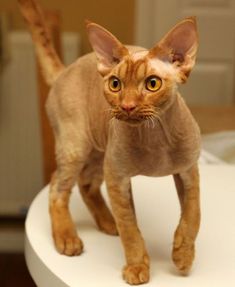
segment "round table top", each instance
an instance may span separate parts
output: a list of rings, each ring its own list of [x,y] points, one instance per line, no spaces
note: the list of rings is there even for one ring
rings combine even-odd
[[[172,177],[155,178],[143,177],[135,177],[132,181],[134,198],[139,226],[145,239],[147,248],[151,259],[151,280],[146,286],[188,287],[201,286],[226,287],[235,286],[235,195],[235,167],[227,165],[205,165],[200,167],[201,181],[202,222],[196,246],[196,257],[191,274],[185,278],[178,274],[171,260],[171,252],[173,235],[179,219],[180,211],[177,197]],[[73,257],[68,257],[57,253],[53,245],[48,208],[48,187],[45,187],[36,197],[31,206],[27,216],[25,250],[27,265],[36,284],[40,287],[75,287],[79,286],[116,287],[129,286],[122,280],[121,271],[122,267],[125,263],[122,246],[119,237],[106,235],[97,229],[80,196],[76,186],[73,191],[70,204],[70,208],[80,236],[85,246],[83,255]],[[103,191],[107,199],[105,187],[103,185]]]

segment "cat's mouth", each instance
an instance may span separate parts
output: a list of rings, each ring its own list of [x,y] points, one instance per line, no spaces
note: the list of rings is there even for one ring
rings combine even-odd
[[[116,110],[112,110],[112,116],[121,121],[124,121],[128,123],[136,125],[148,121],[152,121],[156,118],[158,118],[158,112],[157,114],[156,110],[151,109],[134,111],[135,112],[126,112],[119,109],[114,109]]]

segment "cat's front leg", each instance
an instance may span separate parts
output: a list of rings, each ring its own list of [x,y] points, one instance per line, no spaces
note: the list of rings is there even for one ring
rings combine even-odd
[[[175,233],[174,240],[172,256],[174,262],[178,269],[184,274],[188,273],[192,265],[194,259],[195,253],[195,241],[198,233],[200,222],[200,214],[199,177],[198,168],[196,164],[187,171],[181,173],[173,176],[174,178],[179,198],[181,206],[181,218],[178,226]]]
[[[123,269],[123,277],[126,282],[133,285],[145,283],[149,281],[149,259],[142,236],[138,227],[134,209],[134,206],[132,198],[130,178],[116,175],[118,174],[107,164],[105,164],[105,179],[107,186],[111,202],[113,212],[117,226],[119,234],[121,238],[123,245],[125,253],[126,261],[126,265]]]

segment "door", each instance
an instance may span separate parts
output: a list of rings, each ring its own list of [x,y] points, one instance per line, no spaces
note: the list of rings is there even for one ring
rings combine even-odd
[[[157,41],[182,18],[190,16],[197,16],[199,35],[199,50],[196,65],[186,85],[182,85],[180,89],[183,96],[190,105],[226,105],[235,103],[235,93],[234,89],[235,71],[235,0],[137,0],[137,4],[136,21],[137,25],[136,36],[136,44],[150,47]]]

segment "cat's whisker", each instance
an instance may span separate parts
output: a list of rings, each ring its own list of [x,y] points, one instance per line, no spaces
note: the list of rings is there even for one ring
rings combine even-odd
[[[143,109],[139,110],[142,111],[140,112],[145,114],[146,113],[153,113],[154,112],[153,109],[149,108],[150,109]]]
[[[162,122],[162,120],[160,114],[156,113],[155,117],[156,115],[156,118],[160,121],[158,122]]]
[[[146,124],[148,129],[149,129],[149,120],[146,120],[145,123]]]
[[[155,126],[155,122],[153,116],[150,116],[150,120],[152,124],[152,128],[156,127]]]
[[[156,121],[162,122],[161,121],[160,113],[156,111],[160,111],[160,109],[154,109],[156,110],[151,109],[148,109],[148,111],[143,113],[144,114],[143,117],[146,121],[146,123],[148,126],[149,127],[151,122],[151,127],[154,128],[156,124]]]
[[[154,111],[153,109],[153,116],[156,117],[160,122],[161,120],[160,113],[161,109],[156,107]]]

